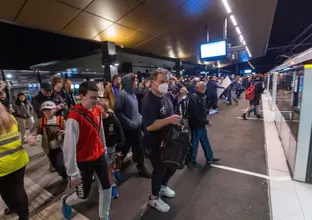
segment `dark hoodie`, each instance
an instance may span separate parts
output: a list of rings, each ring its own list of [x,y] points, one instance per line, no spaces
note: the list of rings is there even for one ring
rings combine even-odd
[[[142,123],[142,117],[139,112],[138,107],[138,102],[136,97],[134,93],[133,84],[131,77],[131,74],[127,74],[122,78],[121,82],[122,86],[122,90],[117,95],[115,100],[114,111],[120,122],[124,130],[132,130],[136,129],[140,127]]]
[[[114,146],[123,142],[124,142],[124,134],[120,123],[116,116],[111,112],[107,113],[109,114],[107,118],[103,118],[103,124],[105,136],[106,146],[109,147],[114,147]]]

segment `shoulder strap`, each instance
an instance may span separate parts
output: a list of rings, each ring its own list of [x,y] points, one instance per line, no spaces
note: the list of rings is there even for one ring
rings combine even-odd
[[[57,123],[61,130],[65,129],[64,128],[64,118],[65,117],[61,116],[56,117],[58,118]]]
[[[44,130],[45,132],[45,127],[47,123],[47,119],[44,115],[44,117],[40,119],[40,134],[43,134]]]
[[[81,115],[92,124],[93,127],[98,131],[99,131],[98,125],[94,122],[95,121],[84,112],[79,109],[75,108],[73,108],[72,111],[76,111],[77,112]]]

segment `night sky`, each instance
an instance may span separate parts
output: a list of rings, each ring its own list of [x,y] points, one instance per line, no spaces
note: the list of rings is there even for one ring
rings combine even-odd
[[[5,23],[0,23],[0,49],[1,53],[0,62],[0,68],[5,69],[27,69],[32,65],[62,58],[82,55],[87,51],[97,49],[101,46],[99,42],[84,40],[65,36],[12,25]],[[308,37],[304,44],[308,45],[298,47],[295,51],[289,52],[293,48],[279,49],[270,49],[273,48],[287,45],[293,40],[312,23],[312,16],[311,12],[312,4],[312,0],[302,0],[298,1],[292,0],[279,0],[270,38],[267,55],[250,61],[256,68],[256,72],[265,72],[271,69],[278,64],[282,63],[287,58],[281,58],[277,59],[278,55],[282,54],[290,56],[312,47],[312,27],[308,30],[306,34],[296,41],[298,45],[304,38]],[[246,63],[240,67],[249,67]],[[226,68],[231,70],[236,68]]]

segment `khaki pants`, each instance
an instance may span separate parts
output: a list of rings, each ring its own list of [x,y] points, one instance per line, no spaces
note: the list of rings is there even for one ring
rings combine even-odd
[[[26,119],[22,118],[17,118],[17,120],[19,127],[21,135],[22,140],[25,140],[26,138],[26,129],[28,128],[30,131],[34,125],[34,118],[32,117],[30,117]]]

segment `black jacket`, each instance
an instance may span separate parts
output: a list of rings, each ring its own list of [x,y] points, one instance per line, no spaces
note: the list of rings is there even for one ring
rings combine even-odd
[[[190,96],[189,101],[187,113],[189,126],[191,130],[198,129],[203,129],[209,122],[207,119],[207,111],[205,98],[205,94],[200,93],[196,91]]]
[[[36,97],[35,96],[32,100],[32,105],[36,114],[38,118],[43,118],[44,115],[42,111],[40,111],[41,107],[41,104],[45,102],[46,101],[51,101],[51,97],[45,96],[40,92],[39,93]]]
[[[109,112],[109,116],[107,118],[103,118],[103,124],[105,136],[106,146],[108,147],[112,147],[125,141],[123,130],[119,121],[115,115],[113,113]]]

